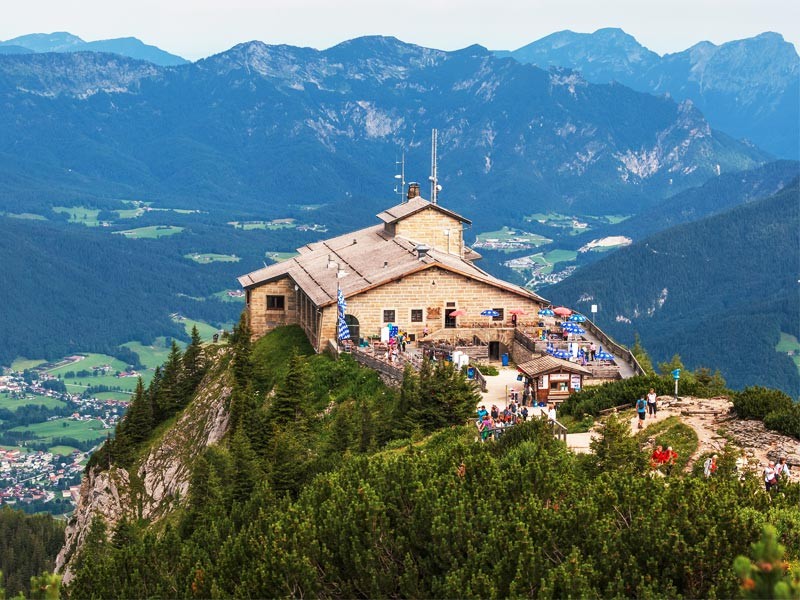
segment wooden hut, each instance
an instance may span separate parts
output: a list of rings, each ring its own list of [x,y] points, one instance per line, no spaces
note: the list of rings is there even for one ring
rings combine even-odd
[[[591,377],[591,370],[574,363],[547,355],[545,355],[518,365],[517,369],[532,381],[532,390],[537,402],[560,402],[568,398],[570,394],[582,389],[584,377]]]

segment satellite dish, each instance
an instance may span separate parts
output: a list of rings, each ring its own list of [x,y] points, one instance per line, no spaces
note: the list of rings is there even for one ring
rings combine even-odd
[[[439,184],[438,183],[436,187],[437,191],[442,191],[442,185]]]

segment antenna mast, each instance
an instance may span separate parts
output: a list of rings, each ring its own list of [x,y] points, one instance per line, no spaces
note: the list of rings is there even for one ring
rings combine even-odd
[[[399,165],[400,170],[400,174],[395,174],[394,177],[398,181],[394,188],[394,192],[398,194],[400,197],[401,204],[407,201],[407,198],[405,192],[405,186],[406,182],[404,178],[404,149],[401,154],[401,161],[396,161],[396,166]]]
[[[431,182],[431,201],[433,204],[437,204],[438,196],[438,192],[441,188],[438,184],[437,167],[437,145],[438,129],[432,129],[431,145],[431,174],[429,178]]]

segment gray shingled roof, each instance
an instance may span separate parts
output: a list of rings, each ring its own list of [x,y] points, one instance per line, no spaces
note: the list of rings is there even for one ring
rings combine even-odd
[[[569,361],[553,357],[548,355],[545,355],[517,365],[517,369],[532,377],[553,370],[561,369],[586,375],[591,375],[591,371],[585,367]]]
[[[383,225],[377,225],[330,239],[310,244],[299,249],[300,254],[293,258],[241,276],[237,279],[243,288],[248,288],[289,275],[317,306],[324,306],[336,302],[337,278],[337,266],[329,267],[329,263],[336,263],[347,275],[337,280],[345,296],[351,296],[415,272],[436,266],[452,271],[541,302],[547,302],[531,291],[493,277],[467,260],[435,249],[430,249],[427,256],[419,259],[415,250],[417,243],[399,236],[393,237],[385,233]],[[415,198],[399,207],[414,203]],[[433,205],[423,200],[425,207]]]

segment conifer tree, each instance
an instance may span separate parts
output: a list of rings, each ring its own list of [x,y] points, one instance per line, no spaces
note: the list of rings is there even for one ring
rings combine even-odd
[[[288,371],[285,379],[277,387],[269,411],[270,421],[276,425],[283,425],[291,423],[302,428],[306,419],[306,405],[310,396],[309,371],[306,358],[294,351],[289,362]]]
[[[636,331],[635,336],[635,341],[631,351],[634,356],[646,374],[651,375],[655,374],[655,370],[653,366],[651,358],[643,346],[642,346],[639,334]]]
[[[202,341],[196,326],[193,326],[191,333],[191,342],[186,348],[183,355],[183,389],[182,393],[185,402],[191,399],[205,372],[205,364],[202,352]]]
[[[789,564],[785,559],[785,547],[778,542],[777,530],[771,525],[764,525],[761,540],[752,545],[752,552],[753,562],[745,556],[738,556],[734,562],[734,569],[740,580],[740,593],[743,598],[761,599],[766,598],[777,598],[789,600],[800,600],[800,572],[791,573]]]
[[[607,419],[600,438],[594,439],[590,442],[590,447],[594,454],[593,459],[599,470],[608,471],[622,470],[628,472],[642,472],[646,464],[646,458],[639,448],[637,440],[632,436],[630,423],[614,414]]]
[[[233,348],[233,366],[234,380],[236,385],[243,389],[247,386],[252,376],[251,353],[252,351],[251,332],[245,311],[243,312],[238,323],[234,328],[231,338],[231,344]]]
[[[124,419],[127,424],[126,431],[134,444],[139,444],[150,437],[153,427],[153,421],[152,408],[148,398],[145,393],[142,379],[139,378],[133,398]]]
[[[157,402],[162,419],[170,417],[183,407],[184,401],[182,394],[183,363],[180,348],[173,339],[171,350],[162,372],[162,376],[157,395]]]
[[[245,502],[250,496],[258,479],[258,473],[256,456],[244,431],[240,428],[232,437],[230,448],[233,461],[232,497],[235,502]]]

